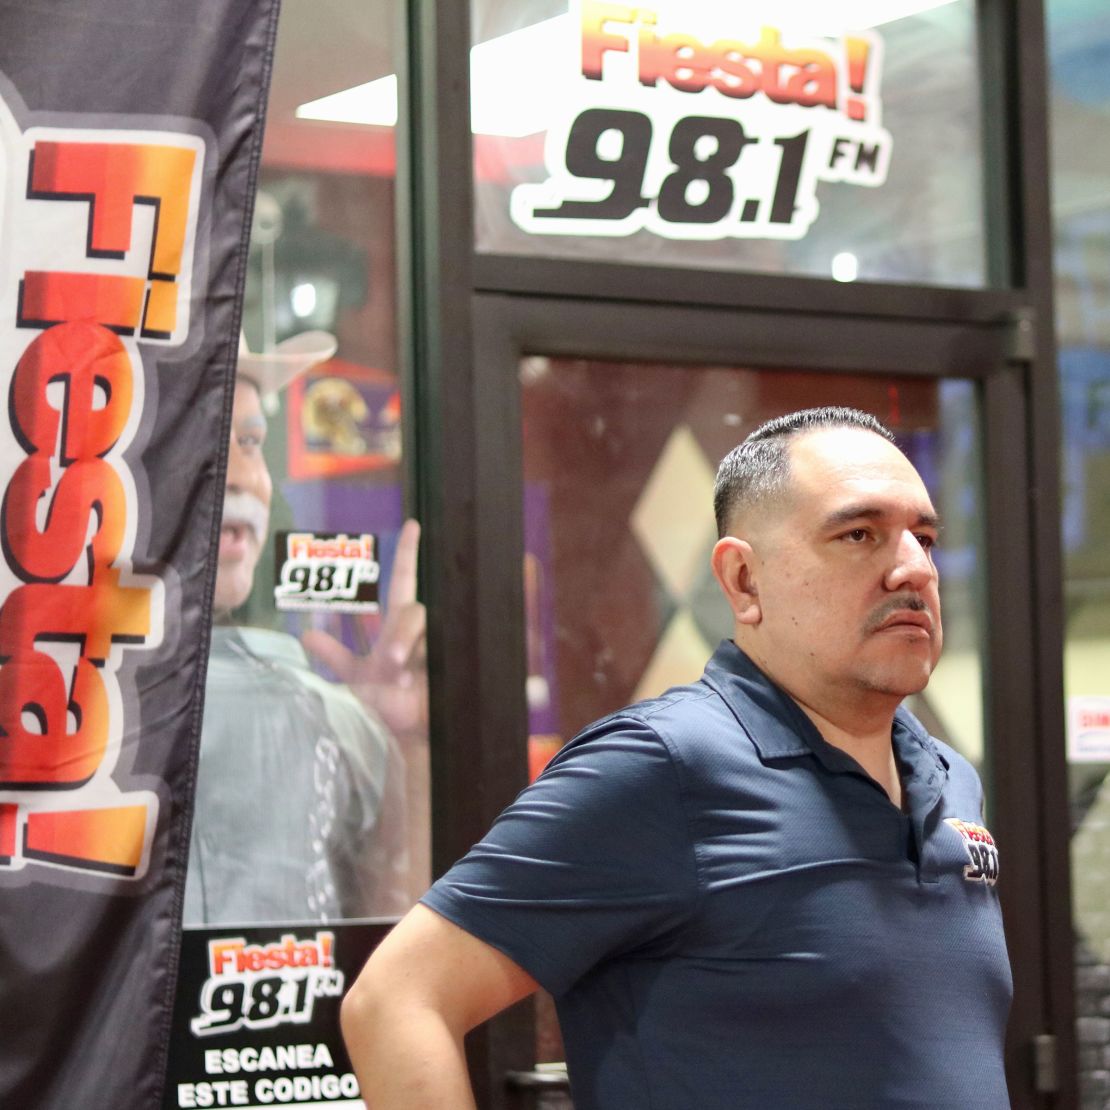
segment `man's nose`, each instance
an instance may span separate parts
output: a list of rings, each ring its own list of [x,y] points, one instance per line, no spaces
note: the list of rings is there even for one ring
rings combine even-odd
[[[238,450],[233,439],[229,450],[225,480],[225,486],[229,489],[239,489],[242,485],[242,465],[241,454]]]
[[[230,440],[227,464],[226,483],[227,488],[241,490],[247,488],[250,482],[250,465],[245,453],[233,433]]]
[[[913,533],[907,531],[902,534],[896,549],[894,562],[887,574],[887,587],[892,590],[907,588],[917,590],[924,589],[936,576],[936,569],[929,553]]]

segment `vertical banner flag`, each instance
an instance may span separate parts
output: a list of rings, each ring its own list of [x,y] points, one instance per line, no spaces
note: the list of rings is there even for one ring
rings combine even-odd
[[[225,450],[250,215],[279,0],[0,0],[0,486],[0,1105],[21,1110],[154,1107],[161,1100],[179,948],[181,910],[218,529],[219,474]]]

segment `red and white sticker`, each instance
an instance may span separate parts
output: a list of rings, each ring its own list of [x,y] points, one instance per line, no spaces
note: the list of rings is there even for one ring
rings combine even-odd
[[[282,531],[276,534],[275,603],[278,610],[330,610],[353,613],[373,613],[379,610],[379,581],[381,569],[377,553],[377,538],[372,534],[321,533]]]
[[[964,878],[969,881],[985,883],[992,886],[997,882],[999,871],[999,856],[997,847],[991,834],[984,826],[949,817],[945,822],[961,836],[970,861],[964,868]]]
[[[718,240],[730,238],[802,239],[818,216],[817,183],[838,182],[877,188],[885,183],[894,141],[881,122],[882,41],[874,31],[831,38],[748,21],[740,6],[722,7],[708,24],[686,5],[660,0],[647,7],[573,0],[569,19],[575,32],[560,39],[569,72],[552,94],[564,108],[546,132],[546,181],[519,185],[512,193],[509,210],[515,225],[532,234],[623,236],[644,230],[669,239]]]

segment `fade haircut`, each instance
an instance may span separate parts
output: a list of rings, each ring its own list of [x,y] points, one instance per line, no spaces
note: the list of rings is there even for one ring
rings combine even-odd
[[[790,440],[801,434],[830,428],[857,428],[875,433],[893,443],[895,436],[872,415],[852,408],[830,406],[799,411],[767,421],[756,429],[724,458],[719,466],[714,489],[714,506],[719,538],[727,534],[729,525],[737,511],[783,493],[787,485],[790,472],[789,454]]]

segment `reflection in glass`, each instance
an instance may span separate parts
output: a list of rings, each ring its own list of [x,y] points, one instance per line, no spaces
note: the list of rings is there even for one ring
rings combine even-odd
[[[251,242],[216,581],[213,631],[184,916],[186,926],[330,922],[403,913],[429,882],[424,610],[415,596],[419,526],[404,519],[402,491],[401,397],[395,335],[394,153],[392,128],[357,129],[298,117],[297,108],[343,82],[393,71],[388,5],[334,4],[322,12],[290,4],[282,12]]]
[[[1104,131],[1110,118],[1110,12],[1096,0],[1050,0],[1046,5],[1050,47],[1051,119],[1057,322],[1061,408],[1062,533],[1064,552],[1066,727],[1073,838],[1071,844],[1081,1105],[1086,1110],[1110,1108],[1110,862],[1110,450],[1110,290],[1107,279],[1110,250],[1110,148],[1089,138]]]

